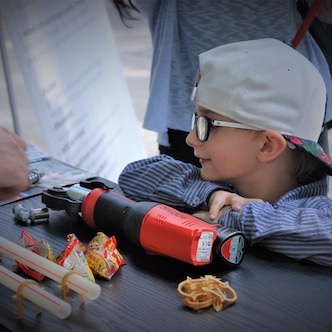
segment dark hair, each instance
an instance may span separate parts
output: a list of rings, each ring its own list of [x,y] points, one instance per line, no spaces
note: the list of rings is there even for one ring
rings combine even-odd
[[[294,175],[297,181],[298,185],[303,185],[311,183],[320,180],[324,179],[327,175],[322,166],[322,163],[316,158],[302,149],[298,147],[294,149],[293,168]]]
[[[112,0],[116,7],[122,20],[123,24],[129,27],[126,22],[130,20],[134,20],[138,19],[132,14],[135,13],[140,13],[139,9],[133,4],[132,0]]]

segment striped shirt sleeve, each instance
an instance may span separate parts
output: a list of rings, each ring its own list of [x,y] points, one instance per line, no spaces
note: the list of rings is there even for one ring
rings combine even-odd
[[[119,185],[124,194],[128,197],[136,201],[152,201],[162,203],[178,209],[182,211],[193,212],[199,210],[207,210],[208,208],[206,201],[211,192],[218,189],[233,192],[233,187],[225,184],[203,181],[200,176],[200,169],[191,164],[178,161],[166,155],[162,155],[134,162],[126,166],[119,177]]]

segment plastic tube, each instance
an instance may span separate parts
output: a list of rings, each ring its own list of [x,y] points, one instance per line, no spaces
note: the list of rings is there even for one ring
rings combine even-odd
[[[27,266],[57,282],[61,283],[64,276],[68,275],[69,270],[19,245],[7,240],[0,236],[0,252],[4,255],[9,257]],[[83,296],[93,300],[99,297],[101,290],[99,285],[77,274],[72,274],[67,279],[67,287]]]
[[[25,298],[36,304],[38,306],[48,311],[56,316],[61,319],[65,319],[70,315],[71,311],[71,306],[66,302],[50,293],[37,285],[33,284],[27,283],[22,290],[21,295]],[[19,286],[27,280],[10,271],[4,267],[0,266],[0,283],[7,287],[17,293]]]

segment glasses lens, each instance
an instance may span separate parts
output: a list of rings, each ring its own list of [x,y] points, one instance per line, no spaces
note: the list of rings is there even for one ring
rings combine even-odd
[[[196,133],[198,140],[200,140],[202,142],[206,141],[208,139],[209,131],[209,124],[208,119],[203,116],[200,116],[196,118]]]

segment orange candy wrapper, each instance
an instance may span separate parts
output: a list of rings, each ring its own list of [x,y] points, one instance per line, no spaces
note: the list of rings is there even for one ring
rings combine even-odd
[[[78,239],[75,234],[68,234],[67,237],[67,245],[64,251],[60,253],[56,260],[58,264],[68,269],[68,270],[77,272],[84,277],[88,278],[90,281],[95,282],[94,276],[89,266],[85,255],[86,251],[85,247]]]
[[[49,244],[44,240],[42,240],[38,242],[25,230],[23,230],[19,241],[19,245],[33,252],[54,262],[54,254]],[[42,281],[45,277],[44,275],[19,262],[16,262],[17,266],[22,270],[29,276],[33,278],[38,281]]]
[[[115,236],[108,238],[103,232],[98,232],[96,236],[91,240],[88,246],[87,253],[86,257],[89,265],[94,274],[97,274],[102,277],[106,279],[110,280],[120,267],[122,265],[126,264],[125,260],[118,250]]]

